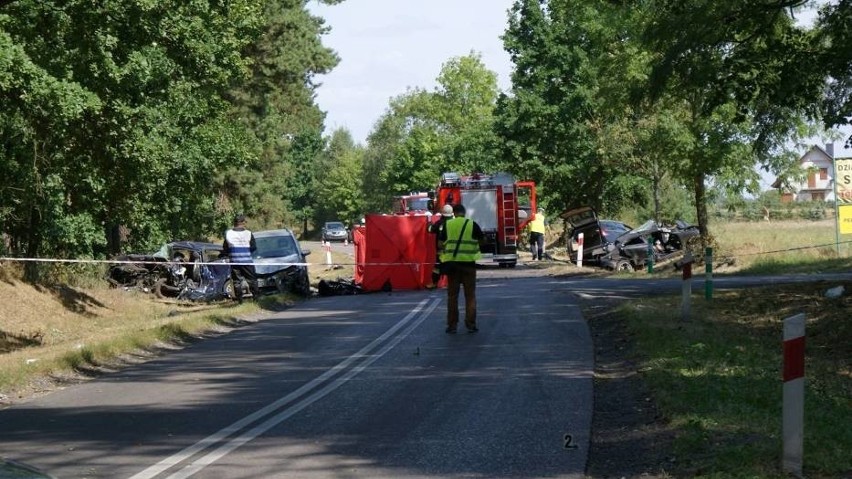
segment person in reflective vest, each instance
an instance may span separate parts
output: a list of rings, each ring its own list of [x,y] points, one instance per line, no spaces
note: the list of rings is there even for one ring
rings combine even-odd
[[[536,260],[541,261],[544,253],[544,238],[546,229],[544,212],[542,208],[538,208],[533,220],[529,223],[530,227],[530,250],[532,254],[532,261]]]
[[[458,304],[460,287],[463,287],[465,299],[465,325],[469,333],[474,333],[478,331],[476,319],[477,310],[476,299],[476,261],[481,257],[480,248],[480,243],[484,235],[479,225],[474,221],[465,217],[465,206],[458,204],[453,207],[454,218],[446,221],[444,229],[438,234],[442,244],[442,251],[440,257],[443,271],[447,277],[448,305],[446,334],[456,334],[459,318],[459,309]]]
[[[225,232],[225,239],[223,243],[223,255],[227,255],[230,263],[237,263],[231,265],[231,276],[234,293],[237,299],[241,304],[243,294],[241,282],[244,278],[254,298],[258,299],[260,294],[257,281],[256,272],[253,263],[252,253],[256,248],[255,239],[251,231],[246,228],[246,217],[240,213],[234,219],[234,227]]]

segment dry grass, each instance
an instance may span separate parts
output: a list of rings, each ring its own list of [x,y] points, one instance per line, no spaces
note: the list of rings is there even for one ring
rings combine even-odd
[[[42,376],[53,374],[66,374],[72,370],[101,367],[123,354],[133,351],[140,352],[162,344],[173,343],[233,323],[234,314],[251,310],[251,306],[236,306],[229,303],[202,305],[155,300],[151,295],[102,287],[86,289],[64,286],[41,286],[23,283],[16,272],[4,267],[0,277],[0,301],[4,306],[0,315],[0,400],[24,396],[48,385]]]

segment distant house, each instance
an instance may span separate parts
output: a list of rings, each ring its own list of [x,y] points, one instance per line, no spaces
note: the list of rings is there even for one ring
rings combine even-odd
[[[786,178],[778,178],[771,186],[780,190],[782,202],[803,201],[825,201],[834,202],[834,151],[833,144],[828,144],[825,149],[814,144],[800,159],[800,166],[809,172],[805,183],[788,182]]]

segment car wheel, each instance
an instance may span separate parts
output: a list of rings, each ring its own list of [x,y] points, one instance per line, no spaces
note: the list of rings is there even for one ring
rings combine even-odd
[[[179,288],[172,286],[166,284],[166,278],[161,278],[156,281],[153,287],[153,291],[156,297],[161,299],[166,298],[173,298],[178,296],[180,292]]]
[[[632,265],[629,261],[625,260],[619,260],[615,265],[615,271],[618,272],[622,272],[627,271],[631,272],[635,270],[634,269]]]
[[[232,299],[236,299],[234,288],[233,280],[229,278],[225,282],[223,286],[223,292],[227,298]]]
[[[299,294],[306,297],[310,296],[311,291],[310,288],[310,283],[307,274],[301,276],[296,287],[298,295]]]

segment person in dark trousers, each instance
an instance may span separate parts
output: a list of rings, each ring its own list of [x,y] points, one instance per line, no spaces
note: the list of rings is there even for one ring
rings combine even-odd
[[[431,282],[424,287],[431,290],[436,288],[442,274],[441,269],[441,260],[440,256],[441,252],[441,246],[440,233],[445,227],[445,223],[453,217],[453,207],[449,204],[445,204],[442,208],[440,218],[436,221],[428,225],[428,233],[435,234],[436,244],[436,258],[431,275]]]
[[[544,238],[546,229],[544,212],[542,208],[538,208],[533,220],[529,223],[530,227],[530,249],[533,261],[537,260],[540,261],[543,259],[544,249]]]
[[[227,255],[231,264],[231,276],[234,292],[239,303],[243,303],[243,293],[241,283],[242,279],[245,279],[254,298],[258,298],[260,294],[258,286],[255,268],[253,264],[252,253],[256,248],[255,239],[251,231],[246,228],[246,216],[239,214],[234,217],[233,227],[225,232],[223,246],[223,255]]]
[[[476,319],[477,310],[476,297],[476,261],[481,257],[480,248],[480,242],[484,236],[480,227],[475,221],[465,218],[465,206],[458,204],[453,207],[454,218],[447,221],[444,229],[439,235],[442,245],[441,261],[443,270],[447,276],[448,282],[448,305],[446,334],[456,334],[459,320],[459,310],[458,303],[460,286],[464,288],[465,304],[465,325],[469,333],[474,333],[478,331]]]

